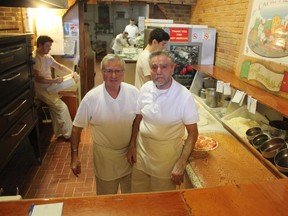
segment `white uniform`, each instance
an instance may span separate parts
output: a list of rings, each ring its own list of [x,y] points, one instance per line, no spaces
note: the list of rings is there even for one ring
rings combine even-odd
[[[35,88],[36,98],[42,101],[48,105],[51,114],[53,129],[54,133],[56,137],[64,136],[66,138],[70,138],[72,130],[72,122],[70,114],[67,105],[62,101],[57,93],[53,94],[49,94],[45,89],[52,84],[45,84],[39,83],[35,81]],[[39,55],[35,49],[32,56],[35,63],[33,66],[33,68],[39,71],[41,76],[48,78],[52,78],[51,75],[51,66],[55,61],[51,55],[47,54],[43,56]]]
[[[143,84],[151,80],[150,78],[151,70],[149,64],[149,58],[150,52],[147,50],[143,50],[143,51],[139,56],[137,60],[136,66],[135,79],[135,86],[139,89],[141,88]]]
[[[81,102],[75,118],[72,124],[78,127],[85,128],[89,124],[91,125],[93,145],[93,151],[95,174],[97,177],[103,180],[108,181],[114,180],[125,176],[131,173],[131,167],[128,162],[126,154],[127,154],[129,142],[131,137],[133,121],[136,115],[136,103],[138,95],[138,90],[132,85],[122,82],[120,88],[119,96],[115,100],[111,97],[105,88],[104,84],[102,84],[88,92]]]
[[[124,31],[128,32],[128,37],[134,39],[138,36],[136,35],[139,34],[139,30],[137,26],[136,25],[132,25],[130,24],[126,26]]]
[[[112,47],[112,50],[113,48],[115,54],[119,54],[119,52],[123,52],[122,51],[126,44],[127,45],[128,45],[127,40],[127,38],[123,38],[123,34],[121,33],[117,35],[114,41],[114,43]],[[119,39],[120,41],[120,42],[118,41]]]
[[[139,128],[139,132],[137,140],[137,161],[135,165],[135,168],[144,172],[151,176],[164,179],[170,179],[172,170],[176,162],[179,158],[182,152],[183,144],[183,138],[185,134],[185,125],[197,123],[199,119],[197,108],[192,95],[186,88],[174,80],[173,81],[171,87],[166,90],[158,90],[152,81],[145,83],[141,89],[137,104],[137,114],[141,114],[143,117]]]

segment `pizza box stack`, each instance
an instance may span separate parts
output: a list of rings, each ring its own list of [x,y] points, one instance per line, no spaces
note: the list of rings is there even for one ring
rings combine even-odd
[[[48,87],[47,88],[48,93],[57,93],[73,86],[76,84],[74,79],[70,74],[63,77],[64,78],[63,82],[57,84],[53,84]]]

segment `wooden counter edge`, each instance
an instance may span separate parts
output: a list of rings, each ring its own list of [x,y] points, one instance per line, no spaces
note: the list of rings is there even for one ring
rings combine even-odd
[[[285,179],[277,180],[265,181],[252,184],[245,184],[224,186],[207,188],[182,190],[163,192],[102,196],[60,198],[46,199],[30,199],[18,201],[10,201],[0,202],[0,215],[15,215],[16,211],[18,215],[26,215],[29,207],[33,202],[36,205],[60,202],[64,203],[62,215],[77,215],[81,212],[84,215],[92,215],[97,212],[100,215],[106,213],[110,215],[131,215],[144,216],[148,212],[155,212],[158,216],[166,215],[170,215],[169,212],[182,212],[182,216],[189,215],[248,215],[276,215],[283,215],[288,212],[288,206],[286,202],[288,198],[288,181]]]

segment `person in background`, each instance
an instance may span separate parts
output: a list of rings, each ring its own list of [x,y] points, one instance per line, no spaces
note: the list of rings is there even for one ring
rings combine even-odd
[[[124,32],[117,35],[114,41],[114,43],[112,47],[113,50],[115,54],[121,54],[121,53],[123,49],[123,48],[128,47],[129,47],[128,40],[127,42],[128,36],[128,32],[124,31]]]
[[[134,166],[132,173],[132,192],[148,192],[169,190],[173,190],[184,181],[184,173],[187,162],[198,137],[198,132],[197,123],[199,119],[197,108],[192,95],[187,89],[172,78],[174,70],[174,61],[166,51],[158,51],[151,54],[149,58],[149,63],[151,70],[152,81],[145,83],[142,87],[137,101],[136,118],[133,127],[133,131],[127,156],[129,163]]]
[[[33,69],[35,76],[35,90],[36,98],[42,101],[48,105],[51,115],[54,134],[57,139],[63,139],[66,141],[68,141],[70,137],[72,129],[72,122],[70,114],[67,106],[61,99],[57,92],[53,94],[46,91],[46,88],[53,84],[57,84],[63,82],[63,77],[52,78],[51,67],[55,69],[59,70],[66,74],[71,74],[76,81],[79,75],[65,66],[59,63],[49,54],[53,41],[51,37],[44,35],[42,35],[37,38],[37,48],[33,51],[32,56],[34,62]]]
[[[147,45],[143,51],[139,56],[136,64],[135,81],[135,85],[139,90],[143,84],[150,80],[151,80],[150,70],[149,61],[148,61],[150,53],[160,50],[164,50],[166,47],[167,42],[171,39],[170,38],[169,34],[162,29],[160,28],[154,28],[150,33]]]
[[[76,178],[81,172],[80,156],[78,152],[81,133],[83,129],[90,125],[92,134],[94,167],[96,180],[96,189],[98,195],[111,194],[117,194],[119,184],[122,193],[129,193],[131,190],[131,175],[132,167],[128,162],[126,157],[132,132],[132,125],[136,115],[136,103],[138,96],[138,89],[131,85],[123,82],[125,67],[125,63],[122,58],[114,54],[108,54],[103,59],[100,66],[104,82],[97,87],[89,91],[82,100],[76,114],[73,125],[71,140],[71,168]]]
[[[127,32],[128,32],[128,37],[133,40],[138,36],[139,36],[139,31],[138,26],[135,25],[135,21],[134,19],[130,19],[129,23],[130,22],[127,26],[126,26],[124,31]]]

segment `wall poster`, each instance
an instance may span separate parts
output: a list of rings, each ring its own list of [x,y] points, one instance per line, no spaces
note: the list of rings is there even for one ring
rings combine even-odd
[[[254,0],[251,11],[251,15],[247,32],[246,37],[244,54],[251,57],[265,59],[288,65],[288,1],[282,0]]]
[[[247,81],[273,92],[283,94],[280,92],[287,92],[288,82],[287,78],[288,68],[288,0],[253,0],[249,2],[248,13],[246,19],[246,23],[244,31],[244,37],[243,39],[237,67],[237,73],[240,73],[241,78],[247,78]]]

